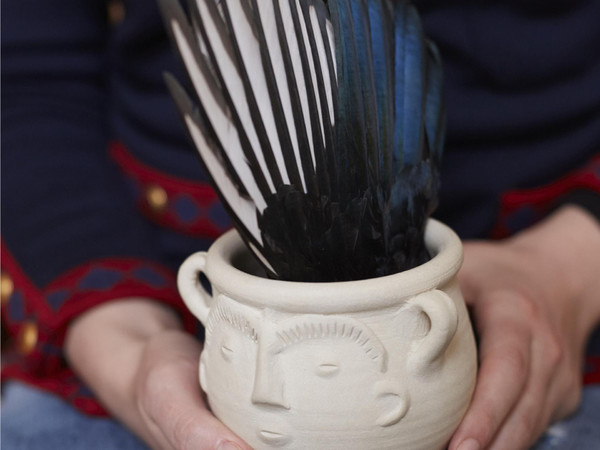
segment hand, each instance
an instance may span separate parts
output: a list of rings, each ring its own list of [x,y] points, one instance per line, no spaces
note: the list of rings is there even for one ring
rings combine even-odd
[[[106,408],[154,449],[251,449],[244,442],[221,423],[210,413],[201,394],[198,378],[198,366],[201,344],[190,335],[182,331],[179,322],[174,313],[159,303],[144,299],[129,299],[113,302],[94,308],[79,318],[70,326],[65,343],[65,350],[72,367],[92,389]]]
[[[576,411],[581,397],[581,376],[585,345],[590,333],[600,319],[600,278],[600,227],[588,213],[576,207],[568,205],[540,224],[508,240],[497,242],[465,242],[465,261],[459,277],[464,296],[470,308],[479,340],[480,369],[472,403],[450,443],[449,450],[503,449],[512,450],[530,447],[550,424]]]

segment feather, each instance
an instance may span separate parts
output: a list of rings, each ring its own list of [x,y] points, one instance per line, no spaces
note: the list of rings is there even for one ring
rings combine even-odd
[[[333,25],[329,19],[329,12],[322,1],[313,1],[314,7],[314,12],[312,20],[315,31],[315,47],[319,52],[319,59],[317,64],[321,70],[317,70],[317,76],[322,75],[322,81],[319,77],[319,87],[321,91],[321,98],[327,98],[327,104],[322,106],[326,113],[323,122],[323,130],[325,143],[324,150],[323,163],[318,171],[319,179],[329,186],[329,198],[333,201],[340,201],[341,178],[339,163],[335,149],[335,116],[338,109],[338,92],[337,69],[335,54],[335,42]],[[318,22],[319,31],[315,30]]]
[[[227,148],[236,173],[241,178],[246,189],[260,210],[266,206],[265,198],[271,192],[263,176],[263,172],[257,167],[256,157],[247,142],[243,128],[232,123],[231,111],[223,94],[223,90],[210,70],[180,7],[177,3],[165,2],[162,9],[171,17],[169,21],[171,34],[179,49],[181,57],[196,91],[199,95],[200,107],[205,111],[210,111],[209,119],[205,126],[206,133],[215,135],[223,148]]]
[[[358,68],[360,72],[360,84],[354,88],[362,90],[362,107],[364,111],[364,121],[365,145],[366,149],[365,158],[367,165],[367,172],[368,186],[372,189],[380,185],[379,174],[380,156],[378,115],[374,68],[376,61],[374,57],[374,52],[379,52],[380,48],[374,49],[371,40],[371,30],[369,14],[368,0],[350,0],[353,28],[355,34]]]
[[[442,156],[444,142],[445,128],[445,111],[443,101],[443,78],[441,57],[435,44],[431,41],[427,41],[427,50],[429,57],[427,61],[427,89],[425,113],[425,129],[433,158],[436,164],[439,164]]]
[[[366,0],[189,0],[189,20],[175,0],[160,0],[165,22],[191,80],[192,100],[172,77],[165,77],[189,133],[219,195],[243,238],[272,277],[301,281],[337,281],[381,276],[415,267],[429,258],[424,242],[424,224],[436,205],[445,128],[441,60],[435,45],[425,38],[416,9],[406,1]]]
[[[286,71],[290,88],[290,93],[293,100],[292,105],[298,125],[302,148],[307,148],[306,145],[310,145],[313,162],[315,162],[314,153],[314,149],[311,132],[312,127],[311,112],[309,108],[309,97],[308,91],[310,87],[309,82],[303,69],[306,66],[302,59],[301,47],[303,43],[298,41],[296,31],[297,27],[295,23],[292,14],[291,6],[289,0],[278,0],[273,3],[276,25],[278,32],[278,37],[281,44],[283,61],[286,67]]]
[[[370,22],[374,77],[377,106],[377,112],[379,140],[379,146],[381,150],[380,167],[381,188],[386,192],[391,185],[393,177],[393,164],[394,114],[394,102],[390,100],[394,98],[395,93],[394,72],[394,45],[393,22],[393,11],[389,0],[371,0],[369,4],[369,16]]]
[[[260,45],[257,34],[256,23],[251,21],[249,6],[245,0],[234,0],[223,3],[223,7],[230,32],[237,59],[244,68],[249,81],[247,88],[253,92],[258,101],[260,116],[264,121],[269,139],[276,153],[284,161],[285,169],[284,180],[299,187],[304,185],[300,172],[301,168],[297,159],[297,155],[289,145],[289,139],[286,139],[286,126],[282,124],[284,120],[279,107],[277,116],[271,102],[278,94],[271,95],[264,64],[261,64],[262,58]],[[283,136],[286,146],[280,140]],[[268,65],[266,70],[272,69]]]
[[[340,188],[342,201],[347,201],[361,191],[365,190],[367,186],[366,170],[368,166],[366,155],[367,150],[365,138],[365,115],[358,58],[350,0],[337,0],[329,3],[334,34],[336,38],[336,51],[338,86],[338,108],[336,112],[336,134],[335,151],[340,172],[347,179],[344,188]]]
[[[239,115],[243,128],[251,138],[251,144],[254,152],[261,163],[261,169],[263,173],[268,173],[272,183],[271,193],[280,182],[289,182],[283,156],[273,144],[272,138],[268,132],[262,114],[265,106],[259,103],[255,92],[250,84],[250,80],[244,65],[237,59],[234,45],[227,31],[227,27],[221,11],[213,1],[204,2],[200,1],[197,6],[192,2],[189,6],[197,32],[198,38],[206,47],[209,58],[206,58],[212,65],[230,102],[232,113]]]
[[[211,173],[220,193],[225,200],[225,206],[231,210],[230,215],[239,223],[235,224],[244,230],[244,235],[250,237],[256,247],[262,248],[262,242],[260,230],[258,226],[256,204],[250,199],[242,185],[240,180],[235,177],[236,173],[232,166],[226,153],[217,145],[215,141],[210,139],[205,131],[207,127],[206,123],[197,110],[194,110],[193,104],[181,86],[171,75],[167,74],[165,80],[176,103],[189,132],[191,138],[199,152],[206,167],[208,173]]]
[[[396,62],[401,66],[402,76],[402,82],[397,80],[396,89],[403,89],[403,104],[397,111],[397,116],[401,116],[403,123],[402,129],[403,133],[402,139],[403,143],[403,163],[412,165],[422,159],[423,139],[423,121],[425,94],[425,69],[426,57],[424,45],[424,39],[418,14],[414,6],[407,4],[400,4],[397,8],[401,15],[403,24],[401,40],[397,34],[396,45],[404,45],[403,60]]]
[[[302,76],[308,108],[304,107],[302,114],[298,121],[299,128],[302,134],[302,145],[308,143],[308,148],[304,147],[304,151],[298,155],[298,160],[302,166],[305,185],[309,186],[312,195],[318,195],[317,185],[317,181],[315,177],[315,144],[312,131],[315,125],[313,117],[315,116],[313,88],[311,81],[310,74],[304,69]],[[295,56],[295,67],[306,67],[306,46],[305,37],[300,32],[300,26],[296,9],[296,5],[292,3],[290,12],[294,23],[295,35],[289,34],[290,41],[294,43],[294,47],[298,52]],[[295,145],[296,151],[299,151],[298,141]]]
[[[296,26],[300,42],[304,44],[299,50],[304,69],[304,79],[308,80],[307,85],[308,112],[311,125],[311,137],[313,157],[315,162],[315,168],[320,194],[327,196],[332,195],[331,177],[335,175],[328,164],[325,149],[333,143],[333,126],[331,122],[333,118],[332,101],[332,86],[327,63],[327,50],[323,41],[320,21],[324,18],[325,12],[322,8],[316,9],[323,4],[313,1],[306,2],[302,5],[297,1],[291,4],[292,18]]]

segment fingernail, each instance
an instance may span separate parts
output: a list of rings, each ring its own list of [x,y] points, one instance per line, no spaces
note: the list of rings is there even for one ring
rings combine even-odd
[[[217,450],[242,450],[240,446],[237,444],[233,442],[229,441],[224,441],[226,442],[222,442],[218,445]]]
[[[475,439],[471,438],[468,439],[462,442],[458,448],[458,450],[479,450],[480,448],[480,444]]]

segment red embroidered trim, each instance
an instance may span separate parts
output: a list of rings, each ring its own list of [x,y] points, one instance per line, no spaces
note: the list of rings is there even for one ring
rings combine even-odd
[[[16,292],[20,293],[29,300],[23,305],[24,316],[28,318],[34,318],[41,313],[42,315],[46,313],[47,306],[43,298],[43,296],[37,288],[22,271],[6,247],[3,239],[0,246],[2,272],[8,273],[12,280],[14,287],[13,293],[6,303],[6,305],[2,305],[2,318],[3,326],[7,326],[7,331],[12,335],[17,333],[20,326],[17,326],[9,320],[9,315],[5,313],[6,308],[10,303]]]
[[[50,326],[54,327],[61,326],[65,319],[77,316],[87,309],[84,305],[88,296],[94,296],[94,303],[101,303],[115,297],[117,291],[120,298],[130,296],[147,297],[159,300],[170,305],[181,312],[185,312],[185,317],[189,315],[177,292],[175,277],[171,271],[159,265],[134,259],[123,258],[121,259],[104,259],[91,262],[80,266],[53,281],[44,290],[44,295],[47,299],[58,292],[68,292],[68,300],[61,304],[53,315],[47,319]],[[121,274],[122,278],[114,281],[111,286],[100,286],[88,288],[82,287],[82,282],[90,275],[104,270],[106,273]],[[157,278],[158,285],[153,287],[149,281],[136,273],[146,269]]]
[[[545,216],[557,201],[568,193],[581,189],[591,190],[600,193],[600,155],[594,157],[584,168],[563,177],[553,183],[537,188],[526,190],[514,190],[504,193],[500,199],[500,205],[499,219],[492,233],[492,238],[497,239],[507,237],[516,231],[511,223],[519,214],[526,215],[533,219],[539,219]]]
[[[111,258],[96,260],[80,265],[56,279],[43,289],[38,289],[21,270],[3,241],[1,249],[3,271],[11,275],[14,286],[14,294],[18,292],[27,300],[24,305],[26,314],[32,318],[36,318],[50,329],[59,328],[72,318],[80,314],[92,306],[109,300],[131,296],[147,297],[162,301],[180,311],[187,327],[191,330],[195,327],[190,325],[196,321],[188,312],[177,292],[175,275],[168,269],[159,264],[131,258]],[[95,274],[112,274],[114,279],[103,285],[101,281],[85,285],[86,277]],[[62,293],[63,300],[53,305],[48,300],[58,293]],[[13,322],[9,315],[3,315],[9,327]]]
[[[225,216],[216,193],[208,183],[194,182],[166,175],[134,158],[121,142],[113,142],[110,146],[111,157],[116,161],[125,175],[135,182],[138,193],[138,206],[144,214],[155,222],[170,228],[189,235],[214,239],[222,234],[230,228],[229,224],[219,224],[210,218],[213,211],[219,211],[219,216]],[[150,188],[159,186],[166,195],[166,205],[158,210],[150,205],[145,195]],[[193,217],[185,219],[178,214],[177,207],[177,202],[186,202],[194,210]]]
[[[175,277],[171,271],[157,264],[133,259],[104,259],[90,262],[74,269],[55,280],[43,289],[38,289],[22,271],[2,241],[2,270],[11,277],[14,287],[12,294],[2,309],[2,321],[11,337],[17,337],[26,322],[33,322],[37,329],[37,340],[28,355],[23,355],[15,348],[10,347],[3,355],[2,379],[14,378],[55,393],[62,397],[87,414],[106,415],[105,411],[79,381],[67,365],[61,352],[68,323],[75,317],[94,306],[112,300],[134,296],[152,298],[174,307],[181,315],[185,330],[194,333],[198,322],[188,311],[177,293]],[[11,311],[19,311],[18,315],[11,315]]]

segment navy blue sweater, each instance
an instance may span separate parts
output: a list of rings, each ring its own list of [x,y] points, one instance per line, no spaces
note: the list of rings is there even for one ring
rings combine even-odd
[[[160,250],[142,230],[144,226],[122,190],[124,181],[105,155],[109,139],[120,139],[136,158],[169,174],[191,180],[205,180],[198,158],[184,136],[182,126],[162,80],[163,71],[174,72],[183,78],[153,2],[125,0],[125,19],[115,26],[108,25],[105,1],[64,0],[58,3],[33,0],[3,3],[2,26],[2,207],[4,240],[32,276],[43,284],[73,266],[94,257],[128,254],[161,259]],[[496,222],[501,192],[544,185],[585,164],[598,151],[600,141],[600,1],[553,1],[455,2],[423,1],[418,3],[428,35],[438,43],[444,59],[448,108],[448,136],[443,172],[442,201],[436,215],[456,229],[464,237],[485,237]]]
[[[216,233],[227,225],[218,207],[200,197],[211,197],[198,157],[186,139],[182,124],[162,79],[163,71],[174,72],[179,79],[185,79],[168,41],[156,6],[152,1],[124,0],[124,20],[110,24],[105,0],[4,0],[1,21],[2,59],[2,237],[10,267],[4,270],[18,281],[3,318],[12,323],[8,331],[19,334],[24,319],[41,324],[39,353],[60,345],[61,327],[76,313],[95,303],[84,299],[136,294],[134,288],[118,290],[117,259],[131,258],[174,270],[189,253],[206,247]],[[464,238],[489,236],[498,227],[509,232],[532,222],[537,214],[569,199],[570,191],[588,190],[578,200],[594,210],[600,203],[593,191],[600,189],[600,163],[590,165],[578,176],[555,182],[585,167],[600,152],[600,0],[538,0],[470,1],[424,0],[417,3],[429,36],[439,44],[445,67],[448,122],[447,144],[442,175],[442,198],[436,216],[454,228]],[[518,190],[517,200],[545,185],[549,204],[519,210],[502,204],[506,191]],[[122,168],[108,155],[109,142],[120,141],[128,151],[116,157]],[[128,273],[155,282],[160,269],[130,269]],[[156,195],[154,212],[149,210],[143,197],[152,191]],[[31,301],[41,291],[40,300],[50,305],[44,314]],[[193,222],[206,215],[209,225],[194,228]],[[103,270],[89,272],[95,261],[104,261]],[[519,213],[511,218],[501,217],[508,211]],[[163,206],[164,194],[174,194]]]

